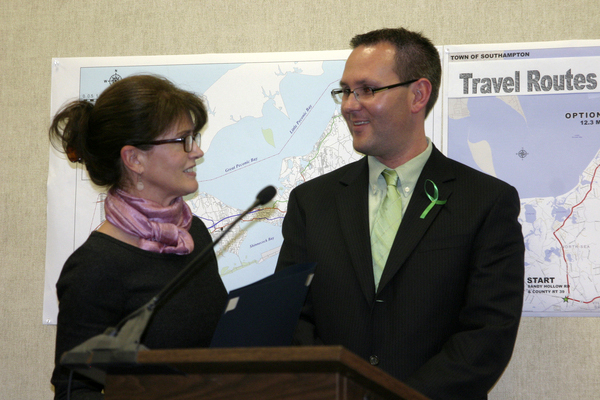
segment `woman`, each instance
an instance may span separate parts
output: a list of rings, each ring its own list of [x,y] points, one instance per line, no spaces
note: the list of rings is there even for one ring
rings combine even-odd
[[[116,326],[122,319],[145,304],[211,241],[210,233],[199,219],[194,216],[182,197],[196,191],[198,186],[194,169],[197,160],[204,154],[199,147],[200,130],[206,123],[207,113],[203,102],[192,93],[179,89],[165,79],[147,75],[127,77],[114,83],[102,93],[94,104],[84,101],[76,101],[67,105],[54,117],[50,130],[51,141],[60,145],[71,161],[83,163],[95,184],[108,189],[105,205],[106,220],[66,261],[57,284],[59,304],[54,372],[52,378],[56,399],[66,399],[69,381],[69,370],[59,365],[60,355],[91,337],[101,333],[108,327]],[[156,309],[142,340],[148,348],[183,348],[208,346],[226,300],[227,293],[218,272],[215,254],[211,252],[192,277]],[[70,399],[102,399],[102,386],[75,373],[70,390]]]

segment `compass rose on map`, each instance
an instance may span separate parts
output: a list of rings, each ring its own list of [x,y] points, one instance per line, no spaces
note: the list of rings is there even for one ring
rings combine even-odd
[[[115,68],[115,73],[107,80],[104,81],[107,82],[112,85],[114,83],[122,79],[122,77],[118,74],[116,69]]]
[[[518,152],[515,154],[522,159],[523,159],[528,156],[529,153],[523,148]]]

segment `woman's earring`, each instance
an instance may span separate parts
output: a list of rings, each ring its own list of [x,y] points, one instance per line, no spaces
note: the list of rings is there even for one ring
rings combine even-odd
[[[139,173],[137,182],[136,187],[138,191],[143,191],[144,189],[144,185],[141,177],[141,173],[140,175]]]

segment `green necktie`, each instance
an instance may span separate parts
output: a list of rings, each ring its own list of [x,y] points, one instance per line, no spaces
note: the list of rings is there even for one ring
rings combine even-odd
[[[401,197],[398,191],[397,186],[398,177],[395,170],[385,169],[382,173],[386,181],[387,187],[387,193],[376,215],[371,235],[371,244],[373,263],[373,267],[375,282],[375,288],[377,289],[382,274],[402,217],[402,206]]]

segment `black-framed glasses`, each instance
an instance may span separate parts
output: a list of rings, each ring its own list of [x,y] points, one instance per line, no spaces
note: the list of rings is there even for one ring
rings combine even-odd
[[[159,140],[152,141],[141,143],[136,144],[136,146],[149,145],[158,145],[172,143],[176,143],[180,142],[183,143],[184,150],[187,154],[193,150],[193,145],[195,142],[199,148],[201,144],[201,136],[199,132],[195,134],[190,134],[179,138]]]
[[[349,98],[350,94],[354,94],[356,100],[359,101],[363,100],[363,101],[372,99],[376,93],[386,90],[391,89],[396,87],[408,85],[419,80],[418,79],[414,79],[407,81],[382,87],[376,88],[366,86],[357,88],[351,91],[349,88],[340,88],[331,90],[331,95],[336,103],[340,103],[345,100]]]

